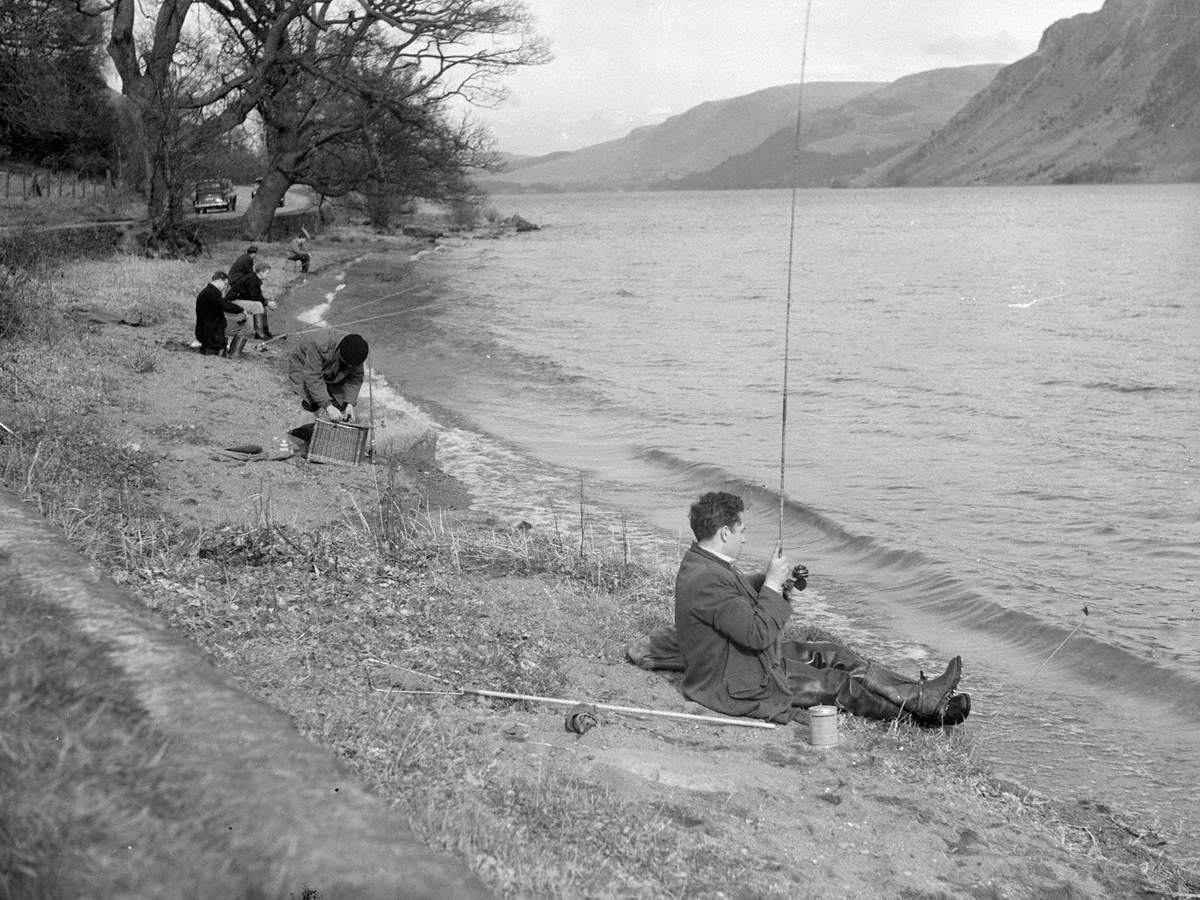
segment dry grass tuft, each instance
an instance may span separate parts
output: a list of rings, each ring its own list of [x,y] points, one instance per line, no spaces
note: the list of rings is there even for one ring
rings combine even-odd
[[[110,260],[79,260],[65,265],[54,283],[56,302],[67,308],[79,308],[107,313],[147,325],[163,322],[167,315],[163,308],[180,308],[190,311],[196,294],[212,274],[212,261],[156,260],[131,256],[122,259],[119,266],[114,266]]]

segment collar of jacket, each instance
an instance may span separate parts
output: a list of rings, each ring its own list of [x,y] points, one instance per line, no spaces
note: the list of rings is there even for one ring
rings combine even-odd
[[[732,562],[703,547],[697,542],[693,542],[691,550],[702,556],[715,562],[730,570],[736,571]]]

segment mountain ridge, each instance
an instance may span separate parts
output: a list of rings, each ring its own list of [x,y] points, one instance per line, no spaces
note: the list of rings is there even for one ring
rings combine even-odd
[[[1002,67],[998,64],[981,64],[973,66],[942,68],[903,77],[834,108],[819,111],[803,119],[797,155],[794,126],[781,129],[751,151],[727,159],[710,171],[689,176],[658,186],[685,189],[735,189],[785,187],[795,182],[800,187],[842,186],[853,177],[925,138],[949,119],[969,97],[987,85]]]
[[[1036,52],[1002,69],[988,87],[974,96],[944,127],[926,141],[860,177],[853,183],[866,186],[1025,183],[1066,183],[1078,181],[1191,181],[1200,179],[1200,27],[1200,10],[1185,16],[1176,0],[1107,0],[1099,11],[1069,17],[1047,27]]]
[[[857,187],[1042,183],[1200,181],[1200,3],[1191,14],[1176,0],[1106,0],[1099,11],[1067,17],[1048,26],[1035,52],[1009,65],[986,64],[929,70],[888,82],[820,82],[803,86],[803,125],[796,145],[795,122],[799,85],[785,85],[701,104],[657,125],[638,128],[625,137],[569,152],[515,161],[508,171],[479,178],[482,188],[496,192],[587,190],[741,189],[798,186]]]
[[[535,164],[524,164],[515,170],[479,180],[486,187],[508,186],[519,190],[543,185],[555,190],[584,189],[633,189],[654,186],[663,180],[710,169],[730,156],[753,149],[795,116],[798,85],[783,85],[764,89],[743,96],[704,102],[657,125],[639,127],[625,137],[593,145]],[[805,86],[805,103],[814,111],[836,106],[881,86],[878,82],[820,82]]]

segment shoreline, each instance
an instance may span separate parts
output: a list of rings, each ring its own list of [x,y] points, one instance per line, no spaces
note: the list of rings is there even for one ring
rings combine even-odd
[[[357,319],[347,326],[331,324],[325,318],[347,287],[346,269],[365,259],[375,251],[361,246],[356,250],[314,267],[307,278],[294,278],[284,286],[278,299],[280,306],[273,314],[287,319],[290,324],[286,331],[274,328],[280,353],[279,367],[286,380],[286,357],[295,343],[289,343],[287,338],[322,330],[367,332],[363,335],[374,346],[370,329],[356,329],[353,325],[369,323],[379,317],[403,313],[405,306]],[[395,389],[369,358],[357,409],[366,413],[365,421],[373,427],[372,448],[384,452],[392,451],[433,461],[436,455],[437,438],[441,426]],[[403,272],[401,280],[408,281],[417,278],[414,261],[412,257],[400,263]],[[410,292],[413,285],[367,301],[367,305]],[[409,246],[402,243],[391,252],[407,252]]]
[[[448,468],[446,459],[439,457],[440,465],[461,476],[464,463],[452,457],[468,453],[477,467],[463,479],[468,484],[481,477],[499,487],[495,492],[485,487],[478,498],[492,520],[510,525],[523,521],[541,527],[562,528],[575,536],[582,516],[579,485],[563,479],[556,494],[547,486],[551,479],[526,464],[523,457],[538,460],[528,449],[510,453],[511,448],[470,424],[458,423],[465,437],[459,438],[451,416],[440,415],[437,406],[421,402],[422,409],[428,410],[443,428],[445,440],[440,444],[453,463]],[[995,679],[988,680],[979,659],[973,673],[980,703],[974,722],[968,723],[977,740],[988,742],[993,765],[1013,784],[1024,782],[1024,791],[1060,799],[1086,795],[1117,808],[1123,807],[1122,792],[1108,789],[1084,768],[1075,770],[1068,763],[1058,767],[1066,773],[1066,783],[1027,767],[1026,761],[1032,758],[1036,767],[1038,748],[1052,746],[1054,737],[1035,724],[1037,710],[1011,727],[1004,719],[994,719],[994,713],[1004,705],[1009,694],[997,688]],[[632,541],[633,555],[643,559],[668,560],[673,550],[687,546],[660,529],[651,540],[644,540],[638,522],[619,521],[619,506],[607,506],[609,518],[602,522],[605,512],[605,497],[592,497],[589,489],[587,508],[588,527],[603,531],[608,524]],[[1146,809],[1161,809],[1165,822],[1176,822],[1171,807],[1154,807],[1151,796],[1135,803],[1140,818],[1154,818]],[[1033,670],[1066,632],[1046,637],[1041,658],[1031,649],[1029,671]],[[842,638],[857,644],[874,639],[872,634],[854,632],[852,623],[843,623],[850,631],[841,630]],[[896,647],[874,645],[871,654],[887,660]],[[816,615],[815,620],[837,629],[829,613]],[[833,605],[846,601],[834,587],[828,601]],[[1079,771],[1078,784],[1070,785],[1071,771]],[[372,287],[382,293],[388,287],[377,283]],[[566,502],[552,503],[553,496]],[[505,503],[509,496],[518,502]],[[547,513],[538,518],[538,509]],[[511,489],[502,490],[511,481]],[[983,640],[977,634],[971,640]],[[652,540],[657,548],[650,550]]]
[[[207,262],[169,269],[184,278],[166,320],[147,328],[105,323],[84,336],[103,384],[134,378],[129,391],[104,394],[91,416],[127,441],[121,463],[155,472],[155,487],[135,499],[163,518],[168,536],[180,522],[221,540],[156,568],[100,551],[101,567],[249,692],[290,716],[296,728],[341,757],[374,792],[412,818],[425,845],[449,852],[495,891],[519,895],[653,896],[668,892],[717,897],[741,890],[774,897],[812,891],[845,897],[998,895],[1099,897],[1195,888],[1194,880],[1154,881],[1167,862],[1151,829],[1123,824],[1118,813],[1079,798],[1059,805],[972,768],[969,731],[944,736],[845,720],[841,746],[831,752],[809,748],[803,724],[754,735],[606,715],[587,736],[564,732],[560,710],[439,697],[381,698],[374,688],[428,687],[413,671],[501,687],[703,714],[681,698],[670,679],[634,668],[623,658],[624,643],[667,613],[658,574],[626,596],[627,571],[570,548],[549,568],[533,566],[530,540],[555,541],[546,531],[484,533],[475,547],[445,533],[444,515],[470,522],[482,517],[435,472],[436,460],[399,459],[387,468],[404,503],[426,517],[393,533],[386,565],[365,556],[387,522],[371,525],[381,466],[321,467],[287,460],[232,459],[220,449],[285,432],[304,418],[281,370],[285,351],[226,361],[175,348],[196,272],[216,267]],[[67,402],[74,353],[46,375]],[[257,548],[245,539],[278,532],[287,538]]]
[[[806,539],[812,531],[825,566],[819,588],[837,608],[855,617],[847,636],[853,644],[878,638],[873,655],[887,659],[912,647],[910,659],[938,659],[961,652],[968,661],[967,683],[979,702],[973,732],[1004,774],[1055,797],[1093,796],[1146,820],[1167,823],[1196,835],[1198,819],[1187,799],[1196,723],[1182,678],[1155,687],[1162,675],[1174,671],[1195,679],[1194,653],[1181,646],[1179,627],[1154,628],[1155,610],[1130,603],[1103,602],[1103,585],[1123,591],[1136,548],[1096,568],[1098,581],[1070,577],[1081,557],[1068,551],[1075,537],[1056,543],[1036,528],[1038,540],[1012,540],[1009,528],[991,527],[991,539],[948,542],[957,519],[966,536],[1027,514],[1021,502],[987,504],[971,514],[969,477],[953,488],[924,484],[919,453],[897,457],[897,491],[888,490],[890,465],[867,449],[863,464],[845,480],[801,473],[796,503],[788,502],[786,526]],[[542,216],[565,227],[494,246],[466,244],[430,260],[457,306],[413,317],[414,340],[395,342],[411,352],[413,393],[440,397],[482,435],[501,434],[530,457],[556,460],[585,474],[556,495],[601,500],[606,492],[641,483],[647,492],[644,504],[632,492],[608,495],[636,515],[648,507],[657,521],[672,523],[690,500],[680,489],[698,492],[722,476],[750,472],[771,483],[769,446],[749,467],[741,464],[740,452],[760,449],[749,427],[711,432],[741,438],[733,465],[719,465],[724,450],[709,448],[703,432],[676,427],[670,409],[645,403],[624,386],[607,386],[597,348],[642,347],[617,316],[592,316],[611,292],[611,304],[658,309],[672,302],[669,292],[631,283],[624,220],[607,200],[595,207],[564,202],[542,206]],[[1039,459],[1036,447],[995,457],[956,436],[958,427],[939,437],[936,407],[923,408],[920,418],[930,427],[920,444],[897,437],[895,446],[941,458],[977,459],[986,472],[1003,471],[1020,485],[1022,461]],[[1093,511],[1123,532],[1120,505],[1128,509],[1131,527],[1145,511],[1144,501],[1123,502],[1120,488],[1110,495],[1100,489],[1092,506],[1057,500],[1052,488],[1030,503],[1027,518],[1040,524],[1076,510]],[[541,472],[497,453],[499,466],[478,471],[501,488],[512,474],[512,496],[535,504],[556,491],[542,489]],[[1166,528],[1160,548],[1165,564],[1157,571],[1167,604],[1156,615],[1187,622],[1187,611],[1174,592],[1187,568],[1170,551],[1173,536],[1186,537],[1186,529]],[[844,416],[849,429],[868,428],[873,449],[893,444],[893,437],[869,413],[874,401],[855,406],[852,395]],[[765,537],[775,530],[767,514],[778,502],[778,491],[758,495],[752,530]],[[616,381],[644,382],[641,352],[617,354]],[[1078,622],[1081,606],[1090,601],[1092,616],[1050,661],[1043,678],[1027,682]],[[836,417],[812,441],[788,450],[799,461],[839,430]],[[539,324],[529,313],[544,308],[549,352],[539,356]],[[576,230],[605,237],[575,256]],[[1036,482],[1070,481],[1070,473],[1027,470]],[[560,519],[574,525],[578,503],[557,504]],[[835,475],[851,466],[836,455],[829,467],[812,469]],[[1021,448],[1023,428],[1005,430],[1009,448]],[[616,289],[631,287],[655,302],[621,298]],[[892,420],[892,430],[913,436],[923,429]],[[1087,559],[1104,541],[1080,537]],[[572,206],[590,227],[569,225]],[[881,415],[904,420],[905,403]],[[590,374],[575,385],[559,379],[583,371]],[[1060,545],[1065,553],[1062,568],[1050,565]],[[988,434],[987,416],[976,433],[965,427],[961,434]],[[838,312],[822,311],[820,321],[836,323]],[[636,412],[647,412],[644,432],[638,431]],[[922,503],[943,492],[952,503]],[[467,450],[491,449],[491,441],[471,443]],[[695,210],[708,210],[711,201],[698,197]],[[643,318],[636,318],[636,334],[648,333]],[[598,275],[595,282],[585,281],[590,262]],[[1170,658],[1170,649],[1187,651],[1188,658]],[[601,400],[589,410],[582,401],[593,396]],[[992,299],[1005,300],[1010,292],[1003,289]],[[841,629],[827,617],[814,620]],[[494,313],[498,334],[488,327]],[[1019,691],[1018,703],[1004,702]]]

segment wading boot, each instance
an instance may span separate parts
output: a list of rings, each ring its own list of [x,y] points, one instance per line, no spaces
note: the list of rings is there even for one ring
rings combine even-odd
[[[926,679],[922,671],[917,681],[903,677],[872,662],[860,678],[864,687],[896,704],[917,718],[943,718],[952,695],[961,677],[961,657],[956,656],[950,662],[943,674],[932,680]]]
[[[914,717],[915,723],[922,727],[932,728],[949,727],[959,724],[969,716],[971,708],[971,698],[969,694],[954,694],[948,701],[944,713],[939,716],[925,717],[920,716]]]
[[[880,695],[867,690],[862,681],[857,678],[847,678],[831,702],[839,708],[857,716],[884,721],[898,720],[925,728],[938,728],[949,727],[959,724],[968,717],[971,707],[971,699],[969,694],[956,694],[949,698],[942,713],[930,716],[914,715],[907,709]]]
[[[899,719],[907,721],[912,718],[902,707],[888,699],[867,689],[860,679],[847,676],[835,696],[832,704],[854,715],[877,720],[888,721]]]
[[[254,338],[260,340],[265,340],[273,338],[268,326],[266,313],[253,315]]]
[[[230,337],[225,350],[222,355],[228,358],[238,358],[242,356],[246,341],[245,335],[239,332]]]

